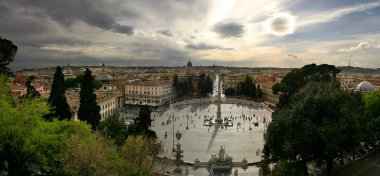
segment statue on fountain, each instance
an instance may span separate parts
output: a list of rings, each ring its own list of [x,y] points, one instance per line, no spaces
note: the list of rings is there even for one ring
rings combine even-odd
[[[232,167],[232,157],[229,157],[225,152],[225,148],[224,148],[221,146],[218,157],[217,157],[213,155],[211,159],[209,160],[210,168],[211,169],[214,171],[231,171]]]

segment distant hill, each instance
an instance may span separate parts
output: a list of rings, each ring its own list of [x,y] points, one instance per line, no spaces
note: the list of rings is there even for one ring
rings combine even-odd
[[[220,66],[224,69],[232,71],[249,72],[287,72],[294,68],[290,68],[268,67],[228,67]],[[143,66],[123,67],[107,66],[107,68],[113,70],[114,72],[118,72],[128,70],[144,70],[159,71],[177,69],[182,69],[186,67],[184,66],[171,67],[163,66]],[[348,72],[349,74],[350,72],[357,73],[361,73],[380,74],[380,68],[375,69],[371,68],[366,68],[347,66],[338,66],[342,73]],[[46,67],[48,68],[29,69],[25,69],[15,72],[18,73],[29,72],[50,73],[54,73],[55,69],[55,67]],[[101,66],[71,66],[71,69],[75,72],[80,70],[80,68],[86,67],[97,68],[101,68]],[[193,69],[197,70],[202,69],[212,69],[215,67],[213,66],[193,66]]]
[[[340,69],[342,73],[346,72],[351,73],[351,72],[358,73],[369,73],[376,74],[374,73],[380,74],[380,68],[375,69],[371,68],[363,68],[359,67],[345,66],[338,66],[340,67],[336,67]]]

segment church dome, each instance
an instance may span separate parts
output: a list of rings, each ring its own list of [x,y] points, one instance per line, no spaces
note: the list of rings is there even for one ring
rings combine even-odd
[[[374,88],[372,84],[370,82],[366,81],[362,81],[362,82],[358,84],[355,90],[355,91],[360,92],[369,92],[374,90]]]
[[[192,64],[190,60],[189,60],[187,64],[187,67],[192,67]]]
[[[113,77],[111,75],[104,73],[100,74],[95,77],[95,80],[97,80],[103,83],[110,83],[114,81]]]

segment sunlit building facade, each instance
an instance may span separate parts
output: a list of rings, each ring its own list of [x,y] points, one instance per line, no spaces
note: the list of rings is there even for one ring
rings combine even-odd
[[[147,81],[149,82],[143,81],[134,81],[136,82],[127,83],[125,86],[125,104],[136,104],[141,105],[158,106],[163,105],[170,102],[174,97],[175,96],[174,91],[172,84],[172,82],[159,82]]]

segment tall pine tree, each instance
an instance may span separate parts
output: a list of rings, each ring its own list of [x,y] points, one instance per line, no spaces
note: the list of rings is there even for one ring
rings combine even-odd
[[[71,113],[70,108],[67,102],[67,100],[65,94],[64,75],[63,75],[61,67],[58,66],[54,75],[54,79],[53,81],[50,95],[48,99],[48,103],[49,103],[52,109],[52,112],[45,117],[48,119],[57,118],[60,120],[68,119],[69,121],[71,118]]]
[[[99,124],[100,122],[101,117],[100,112],[100,107],[97,103],[96,100],[96,96],[94,93],[94,86],[93,81],[94,83],[94,78],[92,77],[91,72],[87,67],[83,78],[83,79],[81,83],[80,100],[80,106],[78,112],[78,118],[83,121],[85,121],[91,125],[93,130],[95,130]]]

